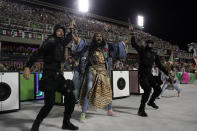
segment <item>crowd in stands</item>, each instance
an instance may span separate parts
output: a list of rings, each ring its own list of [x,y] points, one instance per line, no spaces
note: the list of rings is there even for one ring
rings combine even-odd
[[[11,61],[1,61],[1,65],[2,69],[0,70],[5,71],[10,71],[15,72],[15,71],[19,72],[17,71],[22,72],[24,69],[24,65],[25,65],[24,61],[19,61],[13,60]],[[31,69],[31,72],[41,72],[43,68],[43,63],[41,62],[36,62]]]
[[[24,64],[24,62],[19,61],[21,62],[17,61],[1,61],[1,66],[2,64],[4,68],[2,69],[5,71],[19,71],[23,70]]]
[[[1,49],[1,54],[2,58],[4,56],[28,56],[30,54],[40,46],[31,45],[13,44],[2,44]]]
[[[77,26],[75,31],[79,36],[84,38],[91,39],[94,33],[100,31],[98,32],[103,32],[105,37],[107,41],[112,42],[122,41],[123,40],[128,39],[129,32],[128,27],[116,25],[114,24],[101,21],[77,15],[64,10],[57,10],[40,6],[32,5],[25,3],[19,3],[13,0],[1,0],[0,7],[0,26],[6,27],[7,25],[8,29],[14,29],[19,30],[21,29],[25,31],[29,31],[38,32],[39,34],[38,34],[30,33],[25,32],[25,38],[41,39],[41,37],[47,38],[46,37],[46,35],[50,34],[54,25],[58,23],[64,23],[62,24],[69,23],[70,19],[75,19],[76,23]],[[161,39],[152,35],[141,30],[135,30],[134,34],[135,34],[136,37],[138,42],[148,40],[146,39],[151,39],[156,42],[155,43],[155,47],[160,53],[164,54],[166,53],[166,49],[172,49],[178,51],[179,51],[179,47],[177,45],[173,45],[168,42]],[[16,32],[14,33],[22,37],[22,36],[20,32]],[[41,35],[40,33],[44,33],[44,35]],[[10,31],[8,30],[8,32],[12,32]],[[10,34],[7,35],[11,36]]]
[[[88,39],[92,38],[94,32],[103,32],[105,37],[106,35],[106,40],[111,42],[120,41],[124,40],[128,38],[129,32],[128,27],[122,26],[93,19],[77,15],[73,13],[73,14],[67,11],[62,9],[62,10],[58,9],[56,10],[51,8],[47,8],[42,6],[38,6],[26,3],[17,2],[13,0],[1,0],[0,3],[0,26],[11,28],[22,29],[28,31],[34,31],[41,33],[50,34],[53,26],[58,23],[69,23],[71,19],[75,19],[77,27],[76,28],[76,33],[80,36]],[[151,39],[156,42],[155,47],[157,48],[164,49],[170,49],[179,50],[179,47],[176,45],[172,46],[170,43],[152,35],[141,30],[136,30],[135,33],[139,41],[143,41],[147,39]]]
[[[92,38],[93,34],[98,31],[104,33],[106,37],[107,40],[112,42],[124,40],[128,38],[129,31],[127,27],[121,26],[92,19],[79,16],[69,13],[65,11],[59,11],[42,7],[34,6],[22,3],[18,3],[13,1],[14,0],[2,0],[0,6],[1,4],[0,11],[0,16],[7,20],[11,20],[7,22],[8,27],[14,25],[18,27],[22,27],[26,26],[27,27],[32,27],[30,28],[26,28],[26,30],[30,30],[42,29],[37,31],[50,33],[51,30],[54,25],[58,23],[69,23],[70,19],[75,19],[77,27],[76,28],[76,32],[79,36],[87,38]],[[142,39],[150,38],[150,34],[146,33],[139,32],[136,32],[142,41]],[[4,28],[6,25],[5,23]]]

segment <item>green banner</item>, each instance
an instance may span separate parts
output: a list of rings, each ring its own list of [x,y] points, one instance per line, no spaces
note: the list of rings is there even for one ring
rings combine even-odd
[[[32,74],[30,75],[30,79],[28,80],[24,79],[23,74],[20,74],[20,101],[34,100],[35,89],[33,88],[35,88],[34,85],[35,85],[34,82],[34,74]]]

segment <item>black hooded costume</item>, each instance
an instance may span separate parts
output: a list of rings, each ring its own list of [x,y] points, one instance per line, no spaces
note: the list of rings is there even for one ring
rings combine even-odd
[[[65,80],[61,71],[61,65],[65,60],[64,54],[65,52],[65,47],[72,39],[72,32],[68,33],[65,37],[65,28],[59,24],[54,27],[53,32],[54,30],[53,35],[49,36],[37,50],[31,54],[26,63],[26,67],[27,67],[31,68],[34,62],[41,57],[43,57],[44,66],[43,69],[43,73],[42,78],[39,83],[39,90],[44,91],[45,99],[45,103],[43,107],[41,109],[35,120],[33,125],[31,131],[38,131],[40,123],[42,122],[44,118],[48,115],[52,108],[55,102],[55,92],[57,91],[63,94],[64,96],[64,103],[65,109],[63,122],[62,129],[78,130],[78,127],[74,126],[70,121],[71,115],[74,110],[75,104],[75,98],[72,90],[74,90],[74,86],[72,81],[70,80]],[[61,28],[64,32],[64,37],[57,37],[56,35],[56,31]]]
[[[139,75],[139,82],[144,92],[142,95],[141,104],[139,108],[138,115],[141,116],[147,116],[147,114],[145,111],[145,106],[147,101],[148,101],[151,91],[151,87],[153,87],[154,91],[148,103],[148,105],[152,106],[153,108],[157,109],[159,108],[154,102],[157,96],[158,97],[160,95],[161,91],[160,83],[157,82],[154,78],[152,74],[152,67],[154,63],[155,63],[158,68],[166,74],[168,75],[168,73],[164,67],[160,62],[159,56],[154,52],[153,52],[151,47],[148,46],[148,43],[152,43],[153,44],[154,42],[150,40],[146,41],[146,46],[140,46],[135,42],[135,38],[134,35],[131,39],[131,44],[137,51],[139,55],[139,67],[138,71]]]

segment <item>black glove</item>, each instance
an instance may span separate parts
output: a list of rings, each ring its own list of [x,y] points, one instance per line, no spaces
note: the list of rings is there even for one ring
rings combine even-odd
[[[48,87],[47,89],[48,85],[47,87],[48,79],[46,76],[44,76],[40,79],[42,80],[39,80],[39,90],[43,92],[47,91]]]

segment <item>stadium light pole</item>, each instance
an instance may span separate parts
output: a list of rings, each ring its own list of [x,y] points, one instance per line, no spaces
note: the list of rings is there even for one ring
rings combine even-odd
[[[137,24],[141,30],[142,29],[144,28],[144,17],[140,15],[138,15],[137,20]]]
[[[88,12],[89,8],[89,0],[78,0],[78,5],[79,11],[84,13]]]

